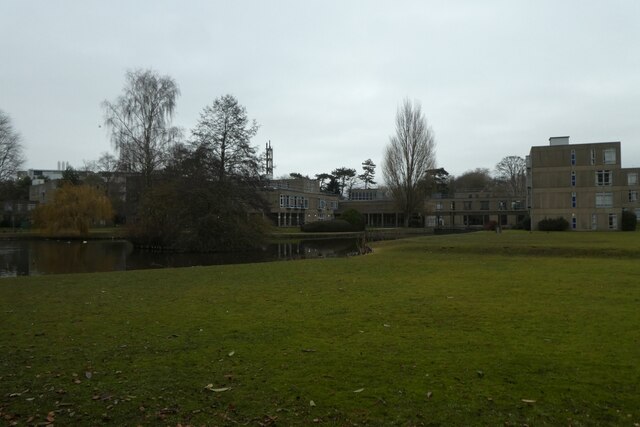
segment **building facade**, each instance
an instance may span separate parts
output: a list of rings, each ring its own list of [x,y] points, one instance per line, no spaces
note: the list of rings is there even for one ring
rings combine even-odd
[[[270,180],[265,194],[270,206],[270,211],[266,214],[275,226],[282,227],[300,226],[307,223],[334,219],[334,213],[338,208],[338,196],[321,191],[318,180],[304,178]]]
[[[537,230],[539,221],[548,218],[556,218],[561,217],[567,220],[572,230],[619,230],[623,210],[630,210],[640,219],[640,206],[638,200],[640,168],[621,168],[621,142],[606,142],[579,144],[569,144],[569,137],[550,137],[548,146],[533,146],[527,159],[527,202],[530,213],[532,230]]]

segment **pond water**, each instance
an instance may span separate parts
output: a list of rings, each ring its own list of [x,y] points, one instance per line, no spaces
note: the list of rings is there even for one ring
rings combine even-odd
[[[8,240],[0,241],[0,277],[7,277],[67,273],[101,272],[172,267],[184,267],[200,265],[210,265],[267,262],[281,260],[345,256],[358,252],[357,239],[349,239],[322,239],[293,242],[271,243],[259,250],[250,252],[207,254],[161,253],[137,250],[129,242],[122,240],[64,241],[50,240]]]

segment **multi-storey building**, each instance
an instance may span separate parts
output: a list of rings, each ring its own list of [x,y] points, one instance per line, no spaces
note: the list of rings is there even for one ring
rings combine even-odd
[[[321,191],[317,180],[305,178],[271,180],[265,194],[271,207],[268,215],[274,224],[279,227],[286,226],[297,226],[316,221],[329,220],[334,219],[334,211],[338,209],[338,196]]]
[[[620,142],[608,142],[577,144],[569,144],[569,136],[549,138],[549,146],[533,146],[527,159],[527,176],[528,198],[527,202],[530,212],[532,229],[536,230],[540,219],[564,217],[572,230],[618,230],[623,210],[628,210],[640,217],[640,206],[638,200],[640,168],[622,168]]]
[[[525,200],[525,195],[517,196],[511,196],[499,191],[478,190],[469,189],[458,191],[449,195],[438,193],[431,194],[416,213],[410,219],[410,225],[422,227],[465,228],[481,228],[492,221],[504,227],[513,227],[522,222],[527,214]],[[374,227],[397,227],[402,225],[404,221],[404,214],[398,211],[396,204],[390,195],[382,189],[352,189],[349,200],[340,202],[340,211],[352,208],[361,212],[365,217],[366,225]]]

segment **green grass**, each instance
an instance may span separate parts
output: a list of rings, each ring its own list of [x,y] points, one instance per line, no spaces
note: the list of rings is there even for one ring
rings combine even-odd
[[[327,425],[633,425],[640,422],[640,237],[638,233],[479,233],[465,235],[426,237],[376,243],[373,254],[361,257],[246,265],[5,279],[0,282],[0,418],[21,425],[46,422],[47,415],[59,425],[187,425],[270,425],[304,425],[316,422]]]

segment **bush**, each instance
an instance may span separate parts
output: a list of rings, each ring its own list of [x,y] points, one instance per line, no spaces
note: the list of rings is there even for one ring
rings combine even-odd
[[[486,222],[483,227],[485,231],[495,231],[498,226],[498,222],[494,220],[489,220],[491,221]]]
[[[355,229],[355,231],[363,231],[365,228],[365,218],[360,212],[355,209],[349,209],[340,215],[340,219],[344,220],[350,223]]]
[[[546,218],[538,222],[538,229],[541,231],[566,231],[569,227],[569,222],[562,217],[559,217],[554,219]]]
[[[637,220],[636,216],[633,212],[629,211],[623,211],[622,213],[621,224],[621,230],[624,231],[635,231],[637,226]]]
[[[529,215],[528,214],[523,216],[519,217],[517,224],[512,229],[529,230],[531,229],[531,219]]]
[[[305,224],[300,227],[303,232],[347,232],[358,231],[362,230],[355,227],[347,221],[342,219],[334,219],[336,220],[321,221],[317,221]]]

